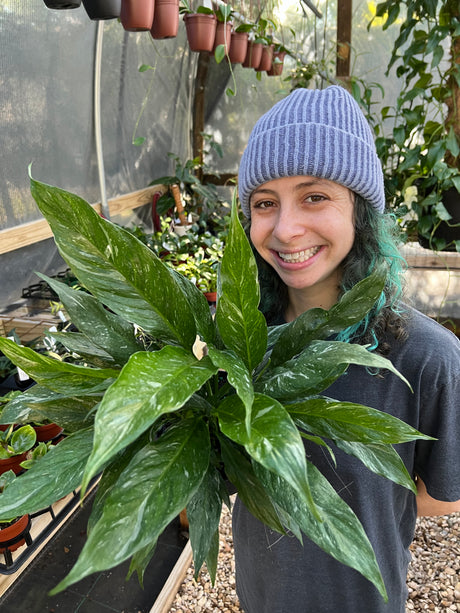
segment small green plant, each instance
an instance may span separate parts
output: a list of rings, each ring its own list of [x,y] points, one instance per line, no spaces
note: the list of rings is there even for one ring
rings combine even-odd
[[[4,431],[0,431],[0,459],[7,459],[17,455],[20,455],[32,449],[36,442],[36,433],[32,426],[28,424],[15,429],[13,423]]]

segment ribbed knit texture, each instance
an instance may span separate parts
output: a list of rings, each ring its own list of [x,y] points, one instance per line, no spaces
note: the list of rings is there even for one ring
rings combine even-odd
[[[240,163],[238,185],[240,202],[245,216],[250,217],[249,197],[254,189],[270,180],[290,176],[304,175],[324,178],[339,183],[365,198],[379,211],[383,211],[385,207],[383,172],[377,155],[371,130],[358,104],[343,87],[331,86],[323,90],[296,89],[288,96],[276,104],[258,120],[253,129]]]

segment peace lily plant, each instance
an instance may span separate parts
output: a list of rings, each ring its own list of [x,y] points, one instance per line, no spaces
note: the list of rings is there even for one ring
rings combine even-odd
[[[129,232],[100,217],[89,204],[76,195],[31,179],[32,194],[53,231],[58,248],[88,294],[49,279],[78,331],[65,333],[65,346],[82,358],[78,363],[63,362],[0,338],[0,350],[35,380],[37,384],[9,402],[2,415],[2,422],[24,423],[31,414],[60,423],[69,435],[53,450],[12,483],[0,498],[0,518],[38,511],[81,485],[82,496],[94,478],[100,477],[88,527],[88,539],[74,567],[53,591],[61,591],[89,574],[111,568],[131,557],[129,576],[136,571],[141,581],[160,533],[186,506],[196,573],[205,562],[214,581],[218,554],[218,529],[222,504],[230,504],[225,480],[232,482],[250,512],[280,534],[290,529],[300,540],[302,532],[341,562],[358,570],[387,596],[372,547],[357,517],[306,456],[303,442],[322,445],[334,458],[328,440],[336,441],[373,471],[415,492],[415,485],[392,445],[426,437],[396,418],[368,407],[331,399],[320,394],[353,363],[372,368],[385,368],[400,376],[389,361],[359,346],[327,339],[343,328],[361,320],[382,292],[383,280],[377,273],[361,282],[328,311],[317,308],[307,312],[289,324],[268,328],[260,310],[257,271],[252,249],[239,222],[234,198],[229,234],[219,273],[217,309],[214,320],[201,290],[165,264]],[[206,355],[194,355],[197,337],[207,345]]]

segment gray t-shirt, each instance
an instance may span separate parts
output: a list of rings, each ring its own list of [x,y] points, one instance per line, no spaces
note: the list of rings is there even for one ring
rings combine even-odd
[[[415,496],[409,490],[371,472],[355,458],[344,453],[332,444],[337,463],[335,468],[323,447],[305,442],[307,456],[322,472],[359,517],[374,548],[390,600],[386,605],[376,588],[356,571],[338,562],[305,537],[303,547],[295,537],[281,535],[271,530],[253,517],[237,498],[233,514],[233,533],[235,553],[237,590],[241,605],[246,613],[404,613],[407,596],[406,580],[408,563],[410,559],[409,546],[413,539],[416,517]],[[402,344],[391,339],[392,348],[388,357],[411,384],[413,393],[398,377],[386,371],[383,377],[369,374],[364,367],[352,366],[323,394],[332,398],[364,404],[394,415],[426,434],[436,437],[437,441],[419,441],[395,446],[410,474],[419,474],[425,483],[429,494],[439,500],[452,501],[460,499],[460,342],[452,333],[417,311],[409,308],[408,339]]]

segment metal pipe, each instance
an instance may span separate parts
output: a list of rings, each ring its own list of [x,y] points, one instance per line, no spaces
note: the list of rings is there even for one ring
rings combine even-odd
[[[107,200],[105,175],[102,142],[101,117],[101,74],[102,52],[104,21],[100,19],[97,23],[97,30],[94,75],[94,118],[95,134],[97,162],[99,181],[101,200],[101,209],[103,217],[110,220],[110,213]]]

